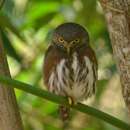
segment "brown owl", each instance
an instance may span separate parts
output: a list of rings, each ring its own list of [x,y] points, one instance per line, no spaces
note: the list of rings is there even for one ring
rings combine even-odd
[[[51,43],[45,54],[43,69],[44,79],[45,84],[49,91],[58,95],[60,95],[68,97],[71,101],[73,103],[79,102],[84,100],[91,96],[95,93],[96,82],[97,78],[97,62],[94,51],[92,49],[89,44],[89,38],[88,33],[81,25],[74,23],[64,23],[57,27],[54,31],[52,38]],[[68,116],[68,108],[62,105],[61,104],[60,109],[61,115],[64,121]]]

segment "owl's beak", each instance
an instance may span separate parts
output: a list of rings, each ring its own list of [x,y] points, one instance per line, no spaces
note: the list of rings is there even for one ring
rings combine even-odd
[[[70,54],[70,46],[67,46],[66,49],[67,49],[67,53]]]
[[[66,42],[67,43],[63,46],[66,48],[67,54],[70,54],[70,45]]]

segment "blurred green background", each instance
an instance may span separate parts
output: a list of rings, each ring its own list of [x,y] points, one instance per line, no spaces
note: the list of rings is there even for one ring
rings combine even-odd
[[[112,53],[112,49],[109,38],[106,25],[105,20],[102,9],[98,1],[94,0],[5,0],[4,6],[2,8],[0,12],[0,29],[5,49],[7,53],[9,65],[12,77],[16,79],[36,86],[45,89],[43,84],[42,73],[42,65],[45,51],[48,45],[54,28],[60,24],[66,22],[75,22],[80,24],[87,28],[89,32],[91,44],[92,47],[95,51],[98,59],[99,69],[98,73],[99,77],[99,81],[97,85],[97,92],[96,96],[84,103],[86,103],[110,114],[127,122],[128,115],[121,93],[121,88],[119,80],[119,76],[117,72],[114,60]],[[64,126],[58,115],[58,106],[55,104],[26,93],[18,90],[16,90],[16,94],[25,129],[26,130],[62,130]],[[71,118],[66,126],[65,130],[118,130],[118,129],[104,122],[79,112],[73,110],[71,114]]]

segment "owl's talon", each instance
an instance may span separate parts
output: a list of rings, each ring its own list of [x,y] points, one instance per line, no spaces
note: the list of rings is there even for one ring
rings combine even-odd
[[[74,105],[75,103],[72,97],[68,97],[68,102],[70,106]]]

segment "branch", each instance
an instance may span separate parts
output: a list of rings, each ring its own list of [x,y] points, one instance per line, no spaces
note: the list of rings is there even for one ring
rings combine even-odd
[[[4,85],[0,83],[0,130],[22,130],[23,128],[22,129],[22,124],[19,111],[15,96],[14,89],[10,87],[11,88],[5,88],[11,86],[8,84],[9,85]],[[0,73],[1,75],[10,76],[10,74],[7,61],[5,52],[3,47],[3,43],[0,35]]]
[[[122,86],[122,93],[126,104],[130,113],[130,0],[100,0],[100,2],[103,8],[105,15],[107,23],[108,29],[110,36],[112,46],[113,50],[113,54],[114,54],[118,70],[119,70],[120,78]]]
[[[63,104],[68,106],[69,105],[67,99],[65,97],[59,96],[56,95],[47,91],[41,89],[36,86],[34,86],[18,81],[12,79],[4,76],[0,76],[0,82],[8,86],[16,88],[32,94],[39,97],[43,98],[58,104]],[[79,103],[76,105],[72,106],[72,108],[84,113],[88,114],[95,117],[107,122],[119,128],[126,129],[130,129],[130,125],[110,115],[106,113],[102,112],[101,111],[86,105],[84,105],[80,103]]]

